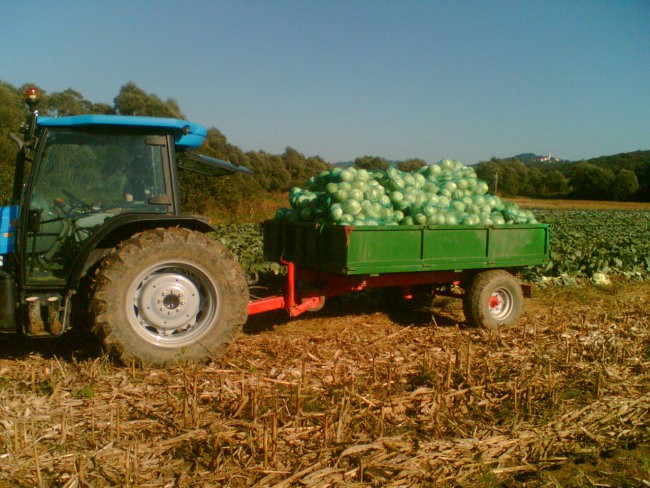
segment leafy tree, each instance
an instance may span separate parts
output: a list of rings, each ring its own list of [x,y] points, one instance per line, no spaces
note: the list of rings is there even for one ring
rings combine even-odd
[[[610,170],[588,163],[585,161],[575,165],[571,170],[570,175],[570,183],[573,189],[572,196],[579,199],[607,200],[613,197],[611,189],[615,178],[614,173]]]
[[[318,156],[307,158],[302,154],[291,147],[287,147],[281,157],[285,168],[291,177],[291,181],[284,185],[283,191],[297,185],[303,186],[310,177],[329,167],[323,159]]]
[[[16,88],[9,84],[0,81],[0,204],[5,205],[11,200],[13,174],[14,170],[14,162],[17,151],[17,146],[11,139],[9,135],[12,132],[17,134],[21,125],[24,120],[26,111],[25,111],[23,99]]]
[[[368,170],[385,170],[390,166],[390,162],[384,158],[376,156],[371,156],[367,155],[365,156],[356,158],[354,161],[354,166],[360,168]]]
[[[650,201],[650,160],[637,168],[636,173],[639,184],[639,188],[635,197],[636,201]]]
[[[118,95],[114,100],[115,107],[118,112],[123,115],[155,116],[164,117],[185,118],[182,113],[176,101],[172,99],[168,99],[164,102],[156,95],[147,93],[132,82],[128,82],[126,85],[122,86]]]
[[[46,96],[41,105],[44,113],[55,113],[61,116],[68,116],[86,114],[115,114],[114,108],[106,104],[98,103],[97,104],[85,99],[82,94],[70,88],[60,92],[55,92]]]
[[[285,166],[288,171],[290,175],[292,180],[297,180],[304,176],[302,173],[303,171],[304,156],[300,153],[294,149],[290,147],[286,147],[284,152],[281,156]]]
[[[512,159],[502,160],[497,158],[493,158],[488,162],[483,162],[478,165],[476,169],[477,176],[489,183],[492,191],[494,191],[495,184],[498,180],[498,192],[503,195],[510,196],[516,196],[524,194],[523,192],[528,190],[529,174],[528,168],[518,159]]]
[[[425,161],[419,158],[412,158],[401,162],[396,166],[403,171],[415,171],[422,167],[426,165]]]
[[[639,183],[636,174],[629,169],[623,168],[617,173],[613,183],[612,192],[614,199],[622,201],[629,200],[639,189]]]
[[[540,170],[536,168],[525,167],[526,177],[525,181],[520,191],[521,194],[536,197],[543,197],[547,192],[547,190],[544,173]]]
[[[42,105],[45,113],[56,111],[59,116],[69,116],[83,114],[88,112],[87,108],[84,106],[86,101],[80,93],[69,88],[67,90],[49,95]]]
[[[558,170],[554,170],[552,171],[548,171],[545,175],[545,179],[546,191],[540,196],[566,196],[569,192],[569,180],[565,177],[563,173]]]
[[[493,158],[489,161],[481,162],[475,167],[475,170],[477,177],[487,182],[492,193],[502,192],[502,186],[501,182],[503,179],[504,169],[497,158]]]
[[[255,177],[260,179],[260,183],[267,191],[274,192],[281,192],[289,190],[293,184],[291,176],[283,161],[282,157],[278,155],[272,155],[261,151],[259,152],[252,152],[248,154],[250,163],[250,167],[255,173]]]
[[[13,160],[16,152],[16,147],[9,137],[9,132],[17,133],[21,125],[24,121],[26,113],[23,100],[16,89],[8,83],[0,82],[0,161],[6,161]]]

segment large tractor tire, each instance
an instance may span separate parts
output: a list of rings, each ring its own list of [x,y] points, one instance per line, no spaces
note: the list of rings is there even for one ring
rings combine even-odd
[[[111,255],[107,256],[98,268],[90,305],[93,331],[100,339],[106,350],[124,364],[137,363],[155,366],[191,363],[200,363],[219,358],[241,329],[247,317],[249,295],[243,269],[222,244],[200,233],[180,228],[171,228],[144,231],[123,242]]]
[[[523,303],[523,294],[517,279],[511,274],[504,270],[492,270],[482,272],[475,276],[469,284],[463,299],[463,309],[466,319],[470,324],[490,329],[495,329],[516,324],[521,314]]]

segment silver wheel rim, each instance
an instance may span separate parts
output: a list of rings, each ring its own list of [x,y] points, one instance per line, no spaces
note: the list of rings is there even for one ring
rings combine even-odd
[[[219,312],[220,300],[219,288],[212,278],[200,267],[190,261],[182,260],[154,264],[139,274],[129,286],[126,304],[126,312],[130,325],[139,336],[149,343],[164,347],[176,348],[190,345],[202,336],[210,327]]]
[[[504,320],[511,314],[514,304],[514,298],[512,294],[508,289],[502,287],[496,289],[492,292],[488,301],[488,309],[491,317],[497,320]]]

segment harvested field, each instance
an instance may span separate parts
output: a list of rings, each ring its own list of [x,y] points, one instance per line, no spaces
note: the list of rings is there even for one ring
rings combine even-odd
[[[332,302],[316,314],[288,322],[282,313],[251,318],[245,332],[222,360],[204,367],[178,367],[168,370],[119,367],[95,352],[97,346],[86,338],[58,342],[16,344],[0,340],[0,486],[276,487],[395,486],[648,486],[650,482],[650,312],[650,283],[615,284],[610,288],[550,288],[528,301],[519,327],[496,332],[465,327],[459,302],[439,297],[430,310],[390,310],[379,293]]]

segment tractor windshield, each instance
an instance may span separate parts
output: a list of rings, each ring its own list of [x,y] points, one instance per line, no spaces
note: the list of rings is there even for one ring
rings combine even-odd
[[[103,131],[62,129],[48,131],[43,146],[34,177],[29,208],[32,214],[40,214],[38,231],[34,231],[26,244],[31,261],[28,273],[30,281],[66,280],[65,273],[83,241],[90,237],[94,229],[118,214],[128,212],[167,213],[167,206],[152,203],[152,197],[164,196],[167,192],[163,167],[162,145],[146,145],[147,134],[107,133]]]

